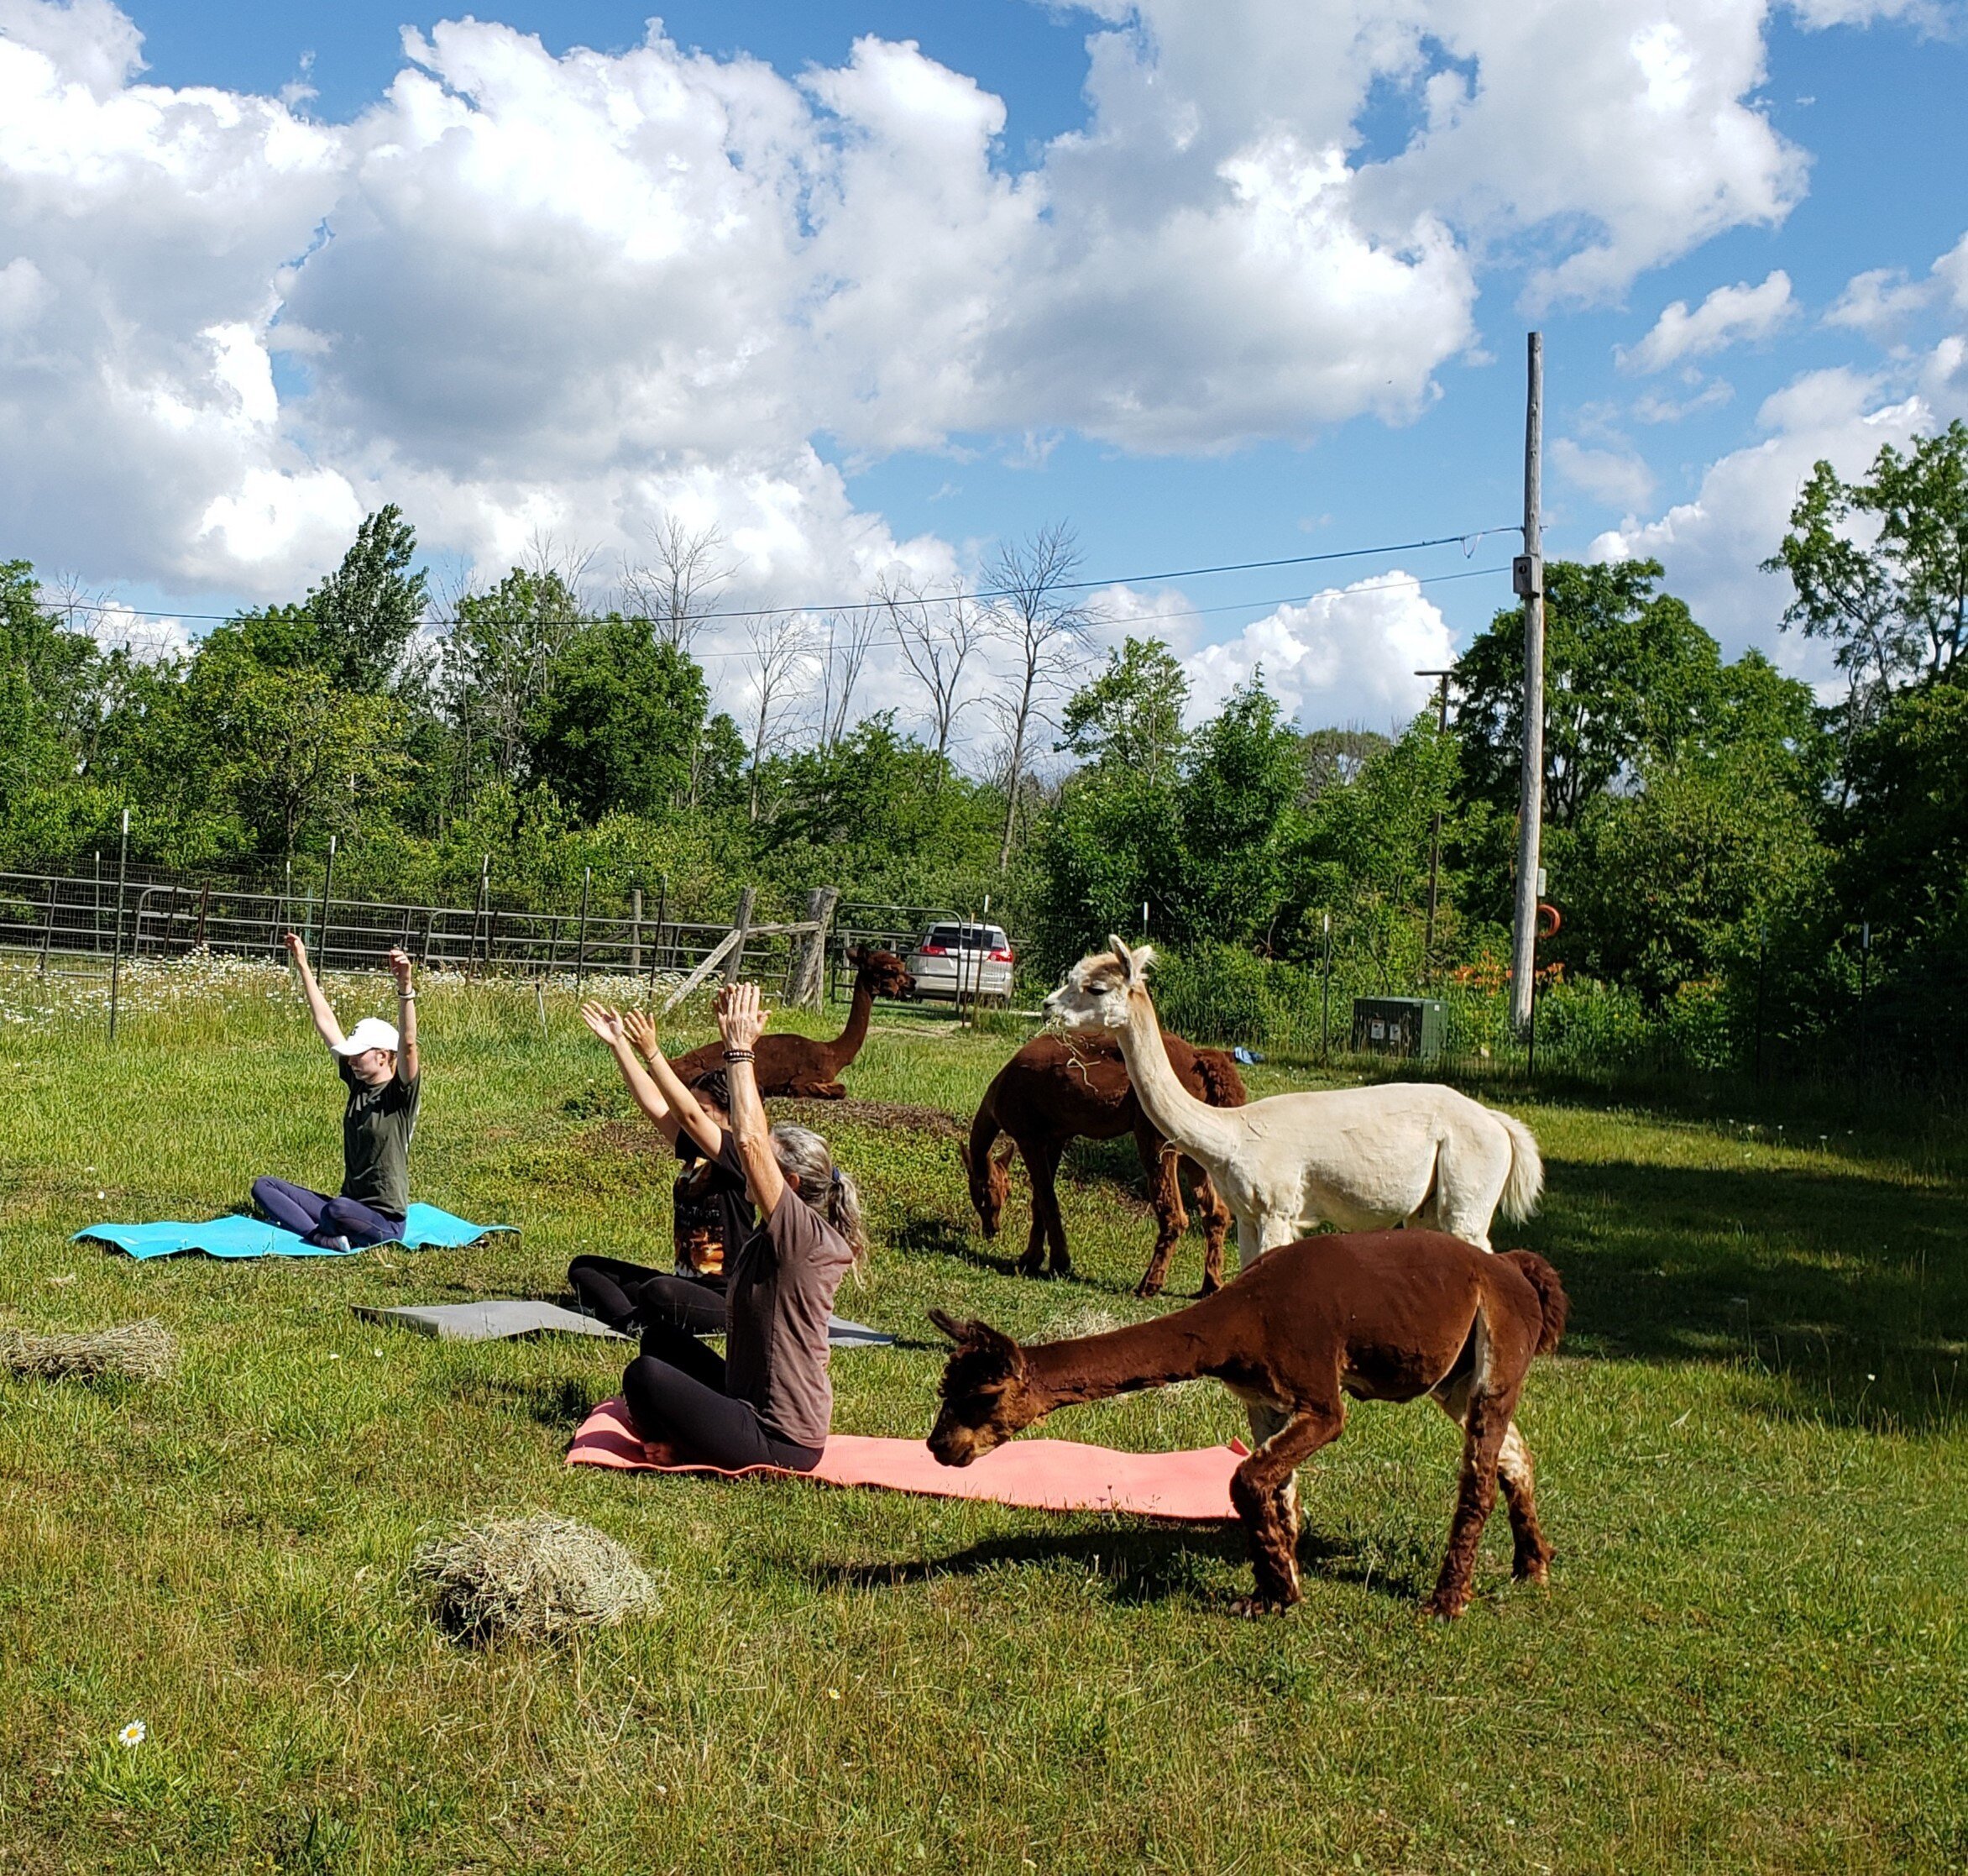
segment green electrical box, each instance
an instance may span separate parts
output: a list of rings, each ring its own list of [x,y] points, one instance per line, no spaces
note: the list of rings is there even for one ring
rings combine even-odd
[[[1439,1000],[1408,998],[1355,998],[1353,1008],[1352,1049],[1355,1053],[1374,1053],[1405,1056],[1426,1062],[1438,1061],[1446,1045],[1447,1027],[1446,1005]]]

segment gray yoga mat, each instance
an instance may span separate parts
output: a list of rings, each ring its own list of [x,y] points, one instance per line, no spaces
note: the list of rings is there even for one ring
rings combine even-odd
[[[362,1319],[400,1326],[442,1339],[468,1341],[516,1338],[542,1333],[559,1333],[632,1341],[594,1318],[546,1301],[523,1299],[487,1299],[469,1303],[390,1307],[356,1305],[353,1312]],[[895,1338],[864,1325],[835,1317],[830,1318],[829,1343],[836,1347],[891,1345]]]

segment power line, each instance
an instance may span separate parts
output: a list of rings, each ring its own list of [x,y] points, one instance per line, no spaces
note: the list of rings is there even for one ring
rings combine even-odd
[[[1306,604],[1329,588],[1313,591],[1195,607],[1186,607],[1119,617],[1112,622],[1124,628],[1144,624]],[[1341,590],[1346,595],[1398,590],[1407,586],[1425,587],[1505,574],[1512,571],[1508,563],[1424,578],[1405,574],[1379,581],[1363,581]],[[690,652],[694,661],[700,664],[716,659],[749,658],[756,655],[748,648],[734,648]],[[143,614],[137,616],[144,620],[180,620],[212,616],[172,614]]]
[[[1108,586],[1143,584],[1244,572],[1331,563],[1458,544],[1472,554],[1476,544],[1492,534],[1521,532],[1520,524],[1506,524],[1453,534],[1308,554],[1057,583],[1053,590],[1086,591]],[[691,615],[693,623],[719,620],[740,620],[880,610],[884,601],[864,598],[849,601],[805,603],[762,608],[715,609]],[[49,610],[70,615],[128,612],[144,621],[183,623],[223,623],[253,615],[250,608],[221,615],[136,609],[119,601],[62,600]],[[1014,590],[1002,587],[919,595],[924,600],[960,597],[986,600],[1011,596]],[[461,621],[453,616],[427,617],[421,624],[455,627]],[[568,624],[603,623],[605,615],[569,615]],[[1294,603],[1289,600],[1240,602],[1251,605]],[[1235,610],[1232,606],[1196,610]]]

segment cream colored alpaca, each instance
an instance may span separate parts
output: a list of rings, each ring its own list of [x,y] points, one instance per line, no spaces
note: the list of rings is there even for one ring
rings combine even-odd
[[[1500,1205],[1506,1219],[1528,1216],[1542,1190],[1543,1170],[1535,1138],[1521,1123],[1442,1085],[1410,1082],[1269,1097],[1237,1108],[1214,1108],[1192,1098],[1170,1069],[1144,977],[1154,953],[1110,937],[1111,951],[1081,960],[1044,1004],[1049,1019],[1067,1029],[1111,1031],[1116,1035],[1142,1109],[1157,1130],[1208,1171],[1235,1216],[1243,1265],[1327,1223],[1350,1233],[1412,1222],[1447,1232],[1489,1251],[1490,1223]]]

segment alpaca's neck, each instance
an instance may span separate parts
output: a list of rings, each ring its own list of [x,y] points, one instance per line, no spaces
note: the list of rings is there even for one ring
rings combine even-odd
[[[1025,1347],[1027,1387],[1046,1401],[1047,1408],[1098,1400],[1121,1393],[1165,1386],[1219,1372],[1235,1355],[1215,1332],[1214,1312],[1205,1310],[1201,1322],[1194,1308],[1106,1334]]]
[[[1226,1113],[1197,1099],[1185,1087],[1171,1066],[1154,1006],[1147,991],[1137,987],[1129,993],[1128,1024],[1116,1034],[1132,1085],[1145,1115],[1163,1137],[1190,1153],[1213,1171],[1229,1156],[1241,1135],[1240,1126]]]
[[[835,1073],[851,1063],[857,1055],[869,1031],[874,995],[869,979],[864,973],[857,975],[852,994],[848,1018],[844,1030],[828,1048]]]

